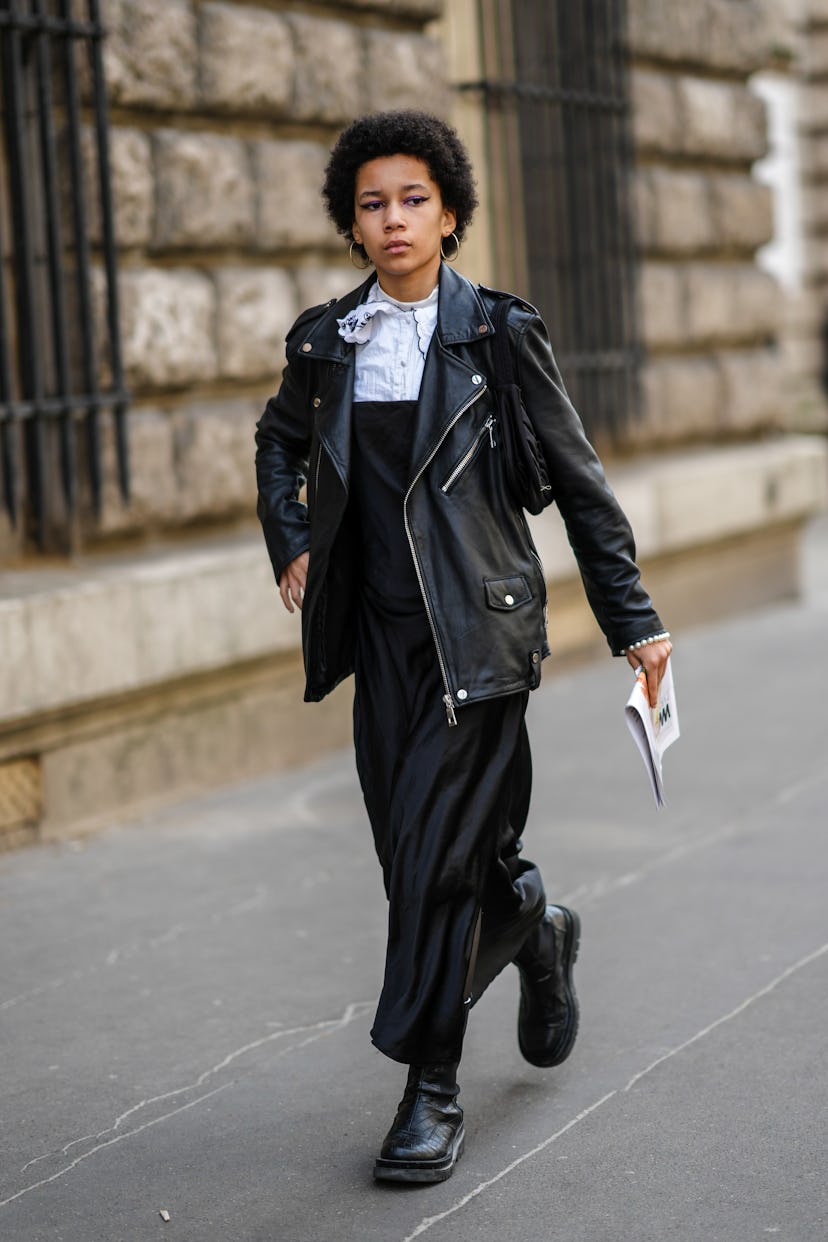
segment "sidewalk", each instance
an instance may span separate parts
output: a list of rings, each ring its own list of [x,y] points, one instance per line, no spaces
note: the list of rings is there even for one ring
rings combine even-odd
[[[190,1242],[465,1242],[502,1238],[512,1242],[759,1242],[817,1242],[828,1233],[824,1169],[826,1100],[828,803],[828,526],[822,521],[807,541],[808,590],[803,601],[677,637],[675,668],[683,737],[665,758],[667,809],[657,814],[622,714],[629,669],[611,659],[549,679],[529,704],[536,777],[526,852],[541,864],[551,897],[576,905],[582,915],[581,1036],[568,1063],[542,1072],[523,1063],[516,1046],[517,975],[509,969],[472,1014],[461,1079],[468,1134],[466,1153],[449,1183],[411,1191],[373,1186],[371,1164],[400,1094],[404,1071],[374,1052],[367,1037],[382,971],[384,899],[350,754],[110,830],[86,841],[27,850],[0,858],[0,1038],[3,1047],[0,1236],[9,1242],[141,1242],[155,1237]]]

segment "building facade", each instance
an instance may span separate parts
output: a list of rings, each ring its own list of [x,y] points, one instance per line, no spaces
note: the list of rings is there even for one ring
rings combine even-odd
[[[635,528],[650,587],[674,627],[796,590],[796,531],[826,501],[824,374],[828,213],[828,3],[763,0],[594,0],[582,6],[514,0],[357,0],[335,4],[221,0],[77,0],[73,3],[0,5],[4,84],[0,204],[4,354],[0,354],[0,465],[0,842],[45,837],[107,820],[119,811],[306,760],[347,738],[351,702],[344,689],[322,706],[302,709],[297,622],[282,612],[256,525],[251,433],[262,404],[278,382],[286,332],[298,310],[349,290],[359,280],[323,212],[318,193],[328,147],[342,125],[365,110],[422,105],[452,118],[471,147],[479,173],[482,207],[458,266],[477,280],[511,287],[541,304],[556,341],[580,321],[560,360]],[[583,603],[559,520],[552,513],[535,527],[550,579],[553,647],[560,653],[601,643]],[[766,256],[785,218],[781,261]],[[52,108],[52,135],[38,110]]]

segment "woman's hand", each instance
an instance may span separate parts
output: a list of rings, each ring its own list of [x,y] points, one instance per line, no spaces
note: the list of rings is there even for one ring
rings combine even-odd
[[[301,612],[307,578],[309,559],[309,553],[305,551],[288,564],[282,572],[279,579],[279,590],[284,606],[290,613],[294,613],[294,602]]]
[[[672,644],[668,638],[655,643],[646,644],[635,650],[626,651],[626,657],[633,670],[643,667],[646,676],[650,708],[655,708],[657,704],[659,687],[665,672],[668,660],[672,650]]]

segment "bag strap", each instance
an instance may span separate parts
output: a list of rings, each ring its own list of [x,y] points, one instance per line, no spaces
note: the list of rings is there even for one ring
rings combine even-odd
[[[498,300],[492,314],[492,322],[495,330],[494,343],[495,380],[497,389],[509,386],[515,383],[513,358],[508,336],[507,323],[511,300],[507,297],[503,297]]]

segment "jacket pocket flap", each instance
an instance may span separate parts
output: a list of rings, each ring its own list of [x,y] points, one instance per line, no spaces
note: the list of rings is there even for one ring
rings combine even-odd
[[[527,580],[523,575],[517,575],[504,578],[492,579],[484,579],[484,586],[488,607],[509,612],[532,599],[532,593]]]

